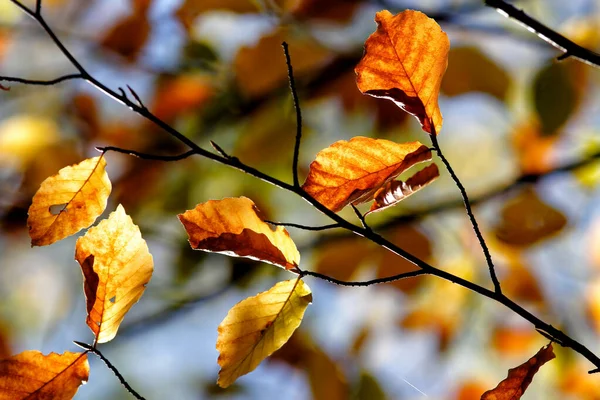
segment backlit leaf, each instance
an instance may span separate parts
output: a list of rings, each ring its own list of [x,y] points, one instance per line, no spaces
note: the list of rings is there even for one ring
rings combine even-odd
[[[55,175],[46,179],[34,196],[29,211],[28,224],[33,246],[39,246],[48,245],[65,238],[91,225],[106,207],[108,197],[111,191],[111,183],[105,171],[106,162],[103,156],[84,160],[79,164],[63,168]]]
[[[220,353],[218,362],[221,367],[217,383],[222,387],[226,387],[232,384],[237,378],[254,370],[260,363],[264,359],[285,344],[300,324],[308,304],[312,302],[312,293],[302,279],[298,278],[277,283],[274,287],[253,297],[244,300],[234,306],[218,327],[217,349]]]
[[[38,351],[26,351],[9,358],[0,360],[0,400],[39,399],[67,400],[73,398],[80,385],[87,382],[89,375],[89,366],[86,353],[76,353],[66,352],[62,354],[51,353],[46,356]]]
[[[436,164],[431,164],[415,174],[405,181],[390,181],[380,188],[374,195],[374,201],[370,209],[366,214],[386,209],[393,206],[413,194],[439,177],[439,171]]]
[[[193,209],[177,216],[188,234],[191,247],[198,250],[221,253],[232,256],[245,257],[277,265],[287,269],[291,269],[299,265],[300,255],[294,243],[285,229],[279,226],[274,229],[262,220],[260,212],[252,200],[244,197],[213,200],[199,204]]]
[[[134,224],[120,204],[110,216],[91,229],[77,241],[75,257],[82,269],[88,316],[85,321],[96,337],[96,342],[101,343],[109,341],[114,337],[125,315],[133,305],[139,300],[152,276],[153,268],[153,259],[143,238],[138,227]]]
[[[443,75],[446,69],[450,44],[447,36],[435,21],[419,11],[407,10],[394,16],[386,10],[376,13],[377,30],[366,40],[364,54],[356,69],[358,89],[363,93],[392,100],[400,107],[417,118],[421,123],[423,130],[431,134],[438,134],[442,127],[442,117],[438,104],[438,96]]]
[[[534,376],[542,365],[555,358],[551,343],[538,351],[535,356],[519,366],[509,370],[507,378],[500,382],[497,387],[484,393],[480,400],[519,400],[531,382]]]
[[[377,191],[384,185],[415,164],[421,162],[431,160],[431,151],[425,146],[418,142],[414,142],[398,144],[387,140],[362,137],[356,137],[348,141],[339,141],[318,153],[315,161],[311,163],[308,176],[302,188],[321,203],[336,213],[349,204],[357,205],[371,200]]]

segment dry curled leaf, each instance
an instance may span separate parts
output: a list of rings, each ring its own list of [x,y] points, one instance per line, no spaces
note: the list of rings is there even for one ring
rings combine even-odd
[[[399,144],[387,140],[362,137],[356,137],[348,141],[339,141],[318,153],[316,159],[311,163],[308,176],[302,187],[309,194],[332,211],[337,212],[350,204],[357,205],[371,200],[378,190],[410,167],[420,162],[431,160],[431,151],[425,146],[418,142],[403,143]]]
[[[312,301],[312,293],[302,279],[298,278],[277,283],[274,287],[253,297],[248,298],[235,305],[218,327],[218,337],[216,347],[220,354],[218,360],[220,367],[218,383],[221,387],[226,387],[232,384],[237,378],[254,370],[260,363],[264,359],[285,344],[300,324],[306,309]]]
[[[431,164],[426,167],[409,178],[405,181],[390,181],[380,188],[374,195],[374,201],[370,209],[366,214],[383,210],[393,206],[429,184],[439,177],[439,171],[436,164]]]
[[[29,233],[32,240],[32,246],[39,246],[48,245],[65,238],[91,225],[106,207],[108,197],[111,191],[111,183],[105,171],[106,162],[102,156],[84,160],[79,164],[63,168],[55,175],[44,180],[34,197],[28,212],[28,219]]]
[[[438,134],[442,127],[442,117],[438,104],[438,97],[442,79],[446,69],[450,44],[447,36],[435,21],[419,11],[407,10],[396,15],[384,10],[376,14],[377,30],[366,40],[364,55],[355,70],[357,77],[357,85],[360,91],[371,96],[390,99],[403,109],[417,118],[421,123],[423,130],[431,134]]]
[[[87,382],[89,375],[89,366],[86,353],[76,353],[66,352],[62,354],[51,353],[45,356],[38,351],[26,351],[9,358],[0,360],[0,400],[39,399],[67,400],[73,398],[80,385]]]
[[[534,356],[524,363],[519,366],[509,370],[507,378],[500,382],[497,387],[484,393],[480,400],[519,400],[531,382],[534,376],[542,365],[555,358],[551,344],[548,345],[540,349]]]
[[[85,321],[96,337],[96,343],[109,342],[116,334],[119,326],[128,310],[140,299],[153,272],[153,260],[146,243],[137,227],[120,204],[110,216],[91,229],[77,241],[75,257],[82,269],[88,316]]]
[[[188,234],[191,247],[198,250],[221,253],[232,256],[245,257],[277,265],[287,269],[291,269],[299,265],[300,255],[294,243],[285,229],[279,226],[274,229],[260,218],[259,211],[251,199],[244,197],[213,200],[199,204],[193,209],[177,216]]]

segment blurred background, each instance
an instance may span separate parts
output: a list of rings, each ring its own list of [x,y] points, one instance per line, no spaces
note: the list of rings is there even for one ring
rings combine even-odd
[[[380,1],[308,0],[44,0],[43,13],[60,38],[91,74],[112,88],[132,86],[150,110],[207,149],[211,139],[249,165],[290,183],[295,121],[281,41],[289,42],[304,119],[304,135],[300,156],[301,180],[319,149],[358,135],[430,144],[416,121],[389,102],[362,96],[356,88],[353,69],[361,55],[364,41],[375,28],[375,11],[416,8],[435,18],[449,35],[452,48],[439,102],[445,121],[439,143],[469,192],[506,295],[600,354],[600,103],[600,71],[574,60],[554,61],[559,53],[530,32],[475,0]],[[106,157],[113,188],[105,216],[121,203],[141,229],[155,260],[155,273],[141,301],[127,315],[115,340],[99,347],[137,391],[149,399],[475,399],[506,377],[508,368],[521,364],[548,342],[525,321],[498,304],[435,277],[424,277],[365,288],[344,288],[306,277],[314,298],[296,335],[279,351],[227,390],[217,388],[217,326],[234,304],[292,276],[275,266],[191,250],[176,215],[210,199],[247,195],[272,220],[318,225],[330,222],[298,198],[256,179],[198,157],[170,163],[147,161],[110,152]],[[26,224],[28,206],[41,182],[62,168],[98,154],[93,147],[111,145],[154,154],[176,154],[186,151],[176,140],[85,83],[71,80],[49,88],[13,84],[0,94],[0,357],[35,348],[45,353],[77,350],[72,340],[93,342],[86,324],[81,270],[73,258],[77,235],[47,247],[31,249]],[[491,288],[487,267],[452,180],[442,171],[442,178],[392,209],[368,217],[370,225],[399,246],[438,267]],[[389,276],[414,268],[374,245],[340,231],[310,232],[289,229],[302,255],[301,267],[348,280]],[[7,0],[0,2],[0,75],[49,80],[75,71],[38,26]],[[578,354],[556,346],[557,359],[542,367],[524,399],[600,399],[600,377],[586,374],[593,367]],[[584,47],[600,51],[600,2],[596,0],[527,0],[515,4]],[[91,357],[90,381],[78,391],[76,399],[126,399],[130,397],[99,359]]]

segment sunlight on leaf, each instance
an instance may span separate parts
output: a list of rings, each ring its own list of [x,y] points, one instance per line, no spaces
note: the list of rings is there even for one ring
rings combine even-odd
[[[497,387],[484,393],[480,400],[516,400],[520,399],[533,379],[534,375],[538,372],[539,368],[547,362],[555,358],[551,343],[538,351],[535,356],[519,366],[509,370],[507,378],[500,382]]]
[[[89,377],[89,366],[86,353],[76,353],[66,352],[62,354],[51,353],[45,356],[38,351],[24,351],[24,352],[0,361],[0,400],[39,399],[67,400],[73,397],[82,383],[86,383]]]
[[[285,229],[279,226],[274,229],[261,218],[260,213],[253,201],[245,197],[214,200],[199,204],[193,209],[177,216],[188,234],[190,244],[193,249],[220,253],[232,256],[245,257],[291,269],[299,265],[300,255],[294,243]]]
[[[133,305],[139,300],[152,276],[153,268],[153,259],[145,241],[142,237],[138,227],[134,224],[120,204],[110,216],[91,229],[77,241],[75,257],[82,269],[88,314],[86,322],[96,337],[98,343],[107,342],[114,338],[125,315]]]
[[[111,190],[111,183],[105,171],[106,163],[104,156],[84,160],[79,164],[63,168],[55,175],[48,178],[43,182],[33,198],[28,214],[29,235],[32,241],[32,246],[39,246],[48,245],[74,234],[83,228],[89,227],[104,210]],[[61,206],[60,212],[56,213],[57,206]]]
[[[431,164],[415,174],[405,181],[390,181],[380,188],[374,195],[374,201],[370,209],[365,215],[370,213],[384,210],[395,205],[429,184],[439,177],[439,171],[436,164]]]
[[[435,21],[419,11],[407,10],[396,15],[384,10],[376,14],[377,29],[367,40],[363,57],[355,69],[357,76],[357,85],[360,91],[371,96],[390,99],[403,109],[417,118],[421,123],[423,130],[431,134],[439,134],[442,128],[442,117],[438,104],[438,97],[443,75],[447,67],[450,44],[447,36]]]
[[[218,330],[217,349],[220,353],[218,362],[221,367],[217,383],[222,387],[226,387],[232,384],[237,378],[254,370],[260,363],[264,359],[285,344],[300,324],[306,309],[312,301],[312,293],[302,279],[298,278],[277,283],[274,287],[253,297],[247,298],[234,306],[219,326]]]
[[[326,207],[335,212],[339,211],[349,204],[357,205],[371,200],[381,187],[415,164],[426,161],[431,160],[431,151],[425,146],[418,142],[411,142],[398,144],[387,140],[362,137],[356,137],[348,141],[339,141],[318,153],[316,159],[311,163],[308,176],[302,187],[308,193]]]

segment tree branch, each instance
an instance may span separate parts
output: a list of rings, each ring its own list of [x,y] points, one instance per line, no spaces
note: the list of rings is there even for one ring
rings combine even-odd
[[[293,100],[296,116],[296,132],[293,159],[293,176],[294,186],[300,187],[298,175],[298,163],[302,132],[302,119],[301,110],[297,93],[291,60],[288,45],[285,41],[281,44],[284,50],[288,72],[289,85]]]
[[[485,0],[485,5],[494,8],[504,16],[513,19],[537,35],[543,40],[564,53],[558,57],[559,61],[568,57],[573,57],[585,63],[596,67],[600,67],[600,55],[581,46],[568,39],[554,30],[548,27],[512,5],[507,3],[503,0]]]
[[[134,150],[124,149],[118,147],[110,146],[106,146],[104,147],[96,147],[97,150],[104,153],[111,151],[115,152],[129,155],[134,156],[138,158],[150,160],[165,161],[169,162],[181,160],[187,158],[192,155],[198,154],[195,150],[191,150],[182,154],[169,156],[170,155],[156,155],[139,152]]]
[[[387,277],[381,278],[365,281],[345,281],[339,280],[323,274],[316,272],[300,270],[299,277],[312,276],[329,282],[340,286],[363,287],[384,283],[388,283],[417,276],[429,274],[430,273],[426,271],[421,269]]]
[[[304,230],[311,231],[320,231],[332,229],[336,228],[340,228],[340,225],[336,223],[320,226],[308,226],[299,224],[291,223],[286,223],[276,222],[268,220],[263,221],[276,226],[278,226],[291,227]]]
[[[18,83],[30,85],[45,86],[50,86],[55,85],[64,81],[78,79],[83,79],[83,76],[80,74],[71,74],[67,75],[64,75],[60,77],[54,79],[48,80],[36,80],[20,78],[16,77],[0,76],[0,81]]]

